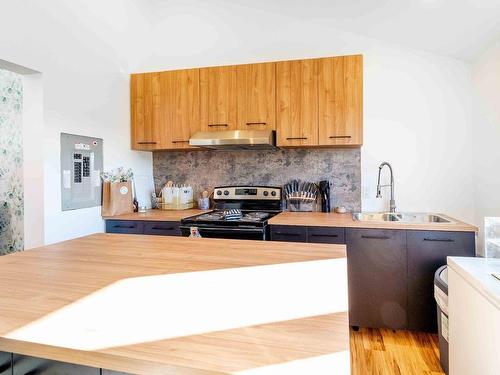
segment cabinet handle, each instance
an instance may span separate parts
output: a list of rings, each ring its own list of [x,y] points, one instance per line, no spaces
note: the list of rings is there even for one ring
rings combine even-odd
[[[137,144],[143,145],[152,144],[157,144],[157,142],[155,141],[137,141]]]
[[[279,235],[292,236],[299,236],[302,234],[294,233],[278,232],[274,232],[275,235]]]
[[[361,238],[368,239],[372,239],[387,240],[391,238],[387,236],[376,236],[366,235],[362,235]]]
[[[246,124],[247,126],[258,125],[267,125],[267,123],[265,122],[247,122]]]
[[[117,224],[112,226],[114,227],[112,228],[128,229],[132,229],[136,227],[136,225],[128,225],[130,226]]]
[[[176,229],[174,227],[170,227],[166,228],[158,227],[155,226],[155,227],[150,228],[153,230],[172,230]]]
[[[328,237],[335,238],[340,237],[336,234],[311,234],[312,237]]]
[[[172,141],[173,144],[182,143],[189,143],[189,140],[176,140]]]
[[[446,238],[424,238],[424,241],[437,242],[455,242],[455,240],[454,239]]]
[[[333,139],[348,139],[352,138],[351,136],[347,135],[342,135],[338,136],[331,136],[328,138]]]
[[[208,124],[209,127],[228,127],[228,124],[225,124],[222,123],[218,124]]]
[[[288,137],[285,139],[290,140],[306,140],[309,138],[305,137]]]

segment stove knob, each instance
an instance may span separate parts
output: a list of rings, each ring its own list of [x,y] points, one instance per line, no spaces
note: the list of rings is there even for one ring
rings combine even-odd
[[[229,191],[227,190],[225,190],[224,193],[225,196],[229,195]]]
[[[222,195],[222,191],[220,190],[218,190],[216,194],[219,196]]]
[[[268,191],[264,191],[263,194],[263,195],[267,197],[269,194],[269,192]]]
[[[276,191],[272,191],[271,194],[274,198],[276,195]]]

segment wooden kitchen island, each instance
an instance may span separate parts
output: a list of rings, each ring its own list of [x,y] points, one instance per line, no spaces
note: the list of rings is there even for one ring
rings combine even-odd
[[[295,374],[300,373],[349,374],[349,336],[347,316],[347,279],[345,246],[341,245],[165,237],[138,235],[96,234],[89,236],[7,256],[0,258],[0,374],[158,374]]]

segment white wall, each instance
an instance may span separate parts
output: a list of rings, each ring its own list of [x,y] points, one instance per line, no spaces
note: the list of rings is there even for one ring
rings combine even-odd
[[[104,138],[104,169],[123,165],[132,167],[137,174],[152,174],[151,154],[130,151],[128,57],[124,52],[126,44],[134,41],[135,36],[127,34],[131,24],[140,27],[139,19],[133,17],[135,10],[127,1],[110,0],[105,2],[94,0],[79,2],[52,1],[50,6],[41,2],[20,0],[2,3],[0,15],[0,58],[41,72],[43,77],[44,117],[43,137],[39,140],[44,143],[44,154],[38,156],[44,163],[44,182],[38,181],[39,187],[43,186],[44,194],[45,242],[50,243],[103,230],[103,223],[100,217],[100,207],[73,211],[62,212],[60,198],[59,143],[60,132],[73,133]],[[106,40],[101,35],[108,35]]]
[[[385,199],[374,199],[379,162],[388,160],[394,168],[396,189],[395,193],[398,210],[440,212],[473,223],[474,215],[472,164],[472,143],[470,123],[471,111],[471,93],[470,72],[468,66],[454,60],[393,49],[377,48],[366,54],[365,75],[365,139],[362,154],[363,210],[380,210],[388,207],[387,202],[389,191],[382,192]]]
[[[375,199],[376,175],[379,163],[385,160],[393,164],[396,182],[396,202],[399,210],[443,212],[469,222],[474,221],[471,134],[469,123],[471,118],[470,67],[460,61],[385,43],[337,30],[326,14],[314,12],[295,17],[276,10],[273,5],[257,7],[219,1],[203,2],[190,0],[174,1],[163,4],[155,0],[150,5],[154,11],[148,16],[155,27],[148,41],[151,54],[130,67],[134,71],[149,71],[180,68],[361,53],[365,56],[364,132],[365,140],[362,150],[363,210],[387,209],[389,201]],[[384,191],[384,199],[390,192]]]
[[[491,216],[496,217],[500,216],[500,91],[500,41],[494,45],[473,64],[472,75],[474,90],[474,115],[472,124],[475,136],[474,163],[476,195],[476,222],[481,225],[480,236],[481,247],[483,243],[482,231],[484,227],[484,217]]]

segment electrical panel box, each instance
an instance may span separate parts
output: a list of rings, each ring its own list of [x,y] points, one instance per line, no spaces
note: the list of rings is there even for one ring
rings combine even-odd
[[[103,139],[97,138],[61,133],[61,205],[63,211],[99,206],[101,205],[101,179],[100,175],[103,168]]]

